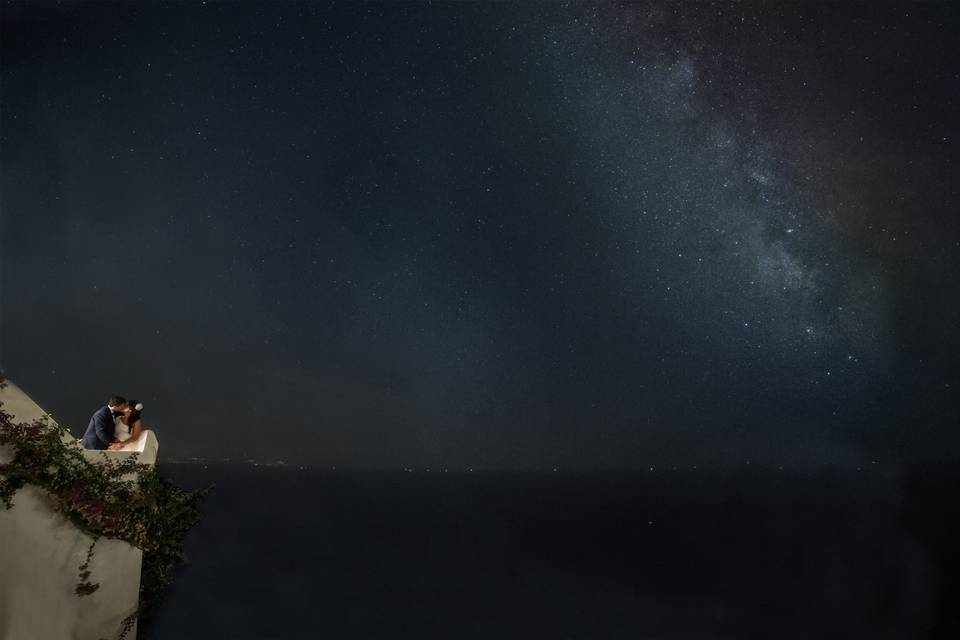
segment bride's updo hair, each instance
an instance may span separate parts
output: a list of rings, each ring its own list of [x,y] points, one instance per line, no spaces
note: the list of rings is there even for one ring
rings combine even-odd
[[[132,399],[127,402],[131,409],[131,413],[128,419],[131,424],[140,418],[142,411],[144,407],[142,403],[134,399]]]

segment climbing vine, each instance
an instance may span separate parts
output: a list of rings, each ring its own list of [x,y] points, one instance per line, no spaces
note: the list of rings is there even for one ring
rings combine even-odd
[[[84,562],[78,569],[77,596],[93,594],[100,587],[89,567],[98,539],[103,537],[123,540],[143,550],[138,608],[122,622],[118,638],[125,639],[137,618],[150,611],[173,580],[176,568],[186,560],[183,547],[186,534],[199,520],[198,502],[211,488],[194,491],[183,490],[161,477],[156,467],[138,463],[136,456],[120,461],[108,460],[94,464],[87,460],[79,443],[63,440],[65,429],[52,423],[45,417],[32,422],[16,423],[0,404],[0,447],[8,447],[13,459],[0,464],[0,504],[6,509],[14,508],[16,491],[28,484],[42,488],[47,494],[52,506],[93,538]],[[0,377],[0,388],[6,385]]]

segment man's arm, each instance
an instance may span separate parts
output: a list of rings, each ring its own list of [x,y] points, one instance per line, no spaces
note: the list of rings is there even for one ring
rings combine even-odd
[[[108,412],[104,413],[98,414],[95,424],[95,429],[97,437],[106,447],[113,441],[114,427],[112,420],[112,414]]]

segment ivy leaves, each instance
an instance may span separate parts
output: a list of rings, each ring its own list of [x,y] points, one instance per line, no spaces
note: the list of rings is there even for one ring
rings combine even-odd
[[[86,596],[96,592],[100,585],[91,581],[91,563],[99,537],[123,540],[143,550],[138,608],[122,622],[119,634],[121,640],[128,634],[137,618],[153,606],[173,580],[176,568],[185,561],[184,541],[188,532],[199,520],[198,502],[211,490],[186,491],[162,478],[156,466],[140,464],[135,456],[121,461],[108,460],[94,464],[87,460],[79,443],[63,441],[64,429],[50,423],[45,417],[29,423],[15,423],[0,403],[0,446],[9,446],[13,454],[12,460],[0,464],[0,501],[5,509],[13,508],[15,493],[28,483],[47,491],[52,506],[93,538],[84,562],[78,568],[79,581],[75,588],[77,596]]]
[[[88,581],[91,574],[89,567],[97,541],[99,540],[99,536],[95,536],[88,549],[85,561],[79,568],[79,577],[81,582],[77,584],[75,591],[78,596],[84,596],[92,594],[99,589],[99,583],[93,584]]]

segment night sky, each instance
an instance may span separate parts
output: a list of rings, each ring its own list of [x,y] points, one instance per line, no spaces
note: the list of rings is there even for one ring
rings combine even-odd
[[[4,3],[0,112],[2,239],[0,369],[78,436],[106,397],[116,392],[145,402],[144,421],[158,432],[162,458],[229,458],[366,468],[656,468],[761,464],[793,467],[933,464],[957,460],[960,209],[960,12],[952,5],[829,3],[446,4],[202,3]]]

